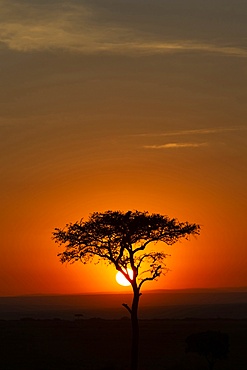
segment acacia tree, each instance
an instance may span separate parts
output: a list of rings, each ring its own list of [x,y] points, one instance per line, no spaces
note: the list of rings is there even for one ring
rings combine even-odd
[[[141,295],[141,288],[146,281],[152,281],[157,279],[162,274],[168,272],[164,261],[167,256],[157,245],[158,242],[163,242],[170,246],[182,238],[188,239],[189,235],[194,235],[199,234],[200,226],[196,224],[181,223],[174,219],[170,219],[166,216],[158,214],[149,214],[148,212],[130,211],[126,212],[114,211],[107,211],[103,213],[96,212],[90,215],[88,221],[80,221],[73,224],[67,224],[64,229],[60,229],[56,228],[53,234],[54,240],[60,245],[64,245],[65,249],[63,252],[58,254],[62,263],[67,262],[73,263],[79,261],[85,264],[93,260],[97,261],[102,260],[109,264],[114,265],[117,271],[121,272],[131,285],[133,290],[133,298],[131,307],[125,303],[123,305],[129,312],[131,316],[132,330],[131,363],[131,370],[138,370],[138,349],[139,335],[138,312],[139,299]],[[155,249],[149,249],[152,245]]]

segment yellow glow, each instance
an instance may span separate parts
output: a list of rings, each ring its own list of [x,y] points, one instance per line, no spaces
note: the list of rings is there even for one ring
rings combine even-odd
[[[116,275],[116,279],[117,283],[123,286],[127,286],[131,285],[130,283],[120,271],[118,271]],[[126,270],[128,271],[128,274],[132,280],[133,276],[133,271],[130,269]]]

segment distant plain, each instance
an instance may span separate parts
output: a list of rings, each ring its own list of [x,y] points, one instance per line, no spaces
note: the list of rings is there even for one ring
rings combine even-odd
[[[143,319],[173,319],[196,318],[214,318],[247,319],[247,288],[240,288],[238,289],[208,289],[172,290],[144,291],[140,299],[139,317]],[[20,319],[24,317],[28,317],[38,319],[50,319],[57,318],[69,320],[73,320],[77,314],[82,315],[84,319],[94,318],[113,319],[120,319],[129,314],[121,303],[128,303],[130,306],[132,296],[130,292],[119,294],[92,294],[70,295],[36,295],[13,297],[0,297],[0,319]]]
[[[121,304],[131,299],[131,294],[99,295],[0,297],[0,335],[1,369],[11,370],[128,370],[131,332],[131,326],[128,313]],[[234,292],[230,290],[220,291],[161,291],[154,293],[144,292],[140,307],[140,370],[207,370],[207,364],[204,358],[192,353],[186,353],[186,337],[190,334],[209,330],[220,331],[228,334],[230,342],[230,351],[227,359],[218,361],[215,366],[215,370],[246,370],[247,362],[247,292],[243,289]]]

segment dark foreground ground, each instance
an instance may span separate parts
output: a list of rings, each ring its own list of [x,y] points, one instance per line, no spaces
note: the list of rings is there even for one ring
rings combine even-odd
[[[90,319],[69,321],[57,319],[51,320],[35,320],[31,319],[11,320],[0,320],[0,370],[80,370],[84,369],[91,370],[123,370],[128,369],[129,361],[131,326],[128,318],[119,320]],[[215,370],[247,370],[247,320],[207,319],[187,319],[185,320],[140,320],[140,327],[141,340],[140,345],[140,370],[203,370],[208,368],[205,359],[195,354],[189,354],[185,352],[186,345],[185,340],[187,336],[193,333],[210,330],[217,330],[228,334],[230,341],[230,351],[228,359],[219,361],[215,366]]]

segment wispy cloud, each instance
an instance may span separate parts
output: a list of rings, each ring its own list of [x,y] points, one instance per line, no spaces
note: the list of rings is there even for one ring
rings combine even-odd
[[[109,21],[107,24],[101,20],[99,15],[96,10],[84,4],[73,3],[65,4],[59,6],[51,3],[41,4],[31,4],[27,2],[13,1],[9,2],[0,0],[0,43],[6,46],[10,49],[22,52],[33,51],[42,51],[58,49],[89,54],[96,53],[137,54],[179,53],[184,52],[213,53],[242,57],[247,57],[247,49],[242,47],[229,46],[210,43],[203,43],[196,40],[158,40],[154,38],[147,42],[146,35],[133,28],[129,25],[124,27]]]
[[[221,133],[228,132],[247,131],[247,127],[243,126],[238,126],[240,127],[227,127],[209,128],[201,129],[181,130],[164,132],[154,133],[145,133],[137,134],[137,136],[144,137],[162,137],[160,136],[166,137],[173,136],[200,135],[204,135],[217,134]]]
[[[7,4],[1,0],[0,4],[3,11],[0,26],[0,42],[4,44],[11,49],[19,51],[37,51],[50,50],[54,49],[80,50],[85,52],[95,50],[100,47],[100,41],[102,36],[98,27],[94,27],[92,20],[92,15],[91,10],[82,5],[61,7],[56,8],[49,6],[44,7],[27,4],[22,4],[15,2]]]
[[[153,42],[147,43],[141,41],[136,45],[128,45],[129,49],[130,49],[144,53],[151,54],[156,54],[182,52],[209,53],[221,54],[225,55],[241,57],[247,57],[247,49],[239,47],[233,47],[223,45],[204,42],[199,42],[196,40],[191,40],[181,39],[179,40],[175,40],[168,42],[158,42],[154,40]]]
[[[204,147],[208,145],[208,143],[191,143],[187,142],[189,143],[170,143],[159,145],[147,145],[143,146],[143,148],[148,149],[169,149],[186,148],[193,148]]]
[[[242,131],[246,131],[247,127],[240,126],[238,127],[229,127],[207,128],[201,129],[183,130],[171,131],[160,133],[150,133],[138,134],[137,136],[146,138],[159,137],[175,137],[186,136],[195,137],[209,135],[214,135],[222,133]],[[209,145],[209,141],[205,142],[193,142],[190,141],[186,142],[171,142],[163,144],[142,145],[144,149],[166,149],[187,148],[194,148],[205,147]]]

